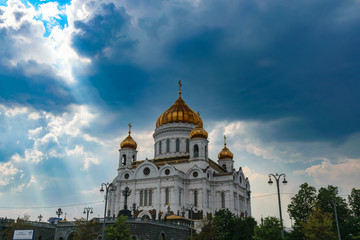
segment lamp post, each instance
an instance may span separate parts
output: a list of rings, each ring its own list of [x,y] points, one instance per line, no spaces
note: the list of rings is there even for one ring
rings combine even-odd
[[[337,227],[338,239],[341,240],[341,238],[339,226],[337,214],[336,203],[331,201],[329,202],[329,206],[331,202],[332,206],[333,204],[335,215],[336,223]]]
[[[284,236],[283,223],[281,207],[280,193],[279,182],[280,179],[283,175],[283,179],[282,183],[285,184],[287,184],[288,183],[286,179],[286,175],[284,173],[278,174],[277,172],[274,176],[274,174],[269,174],[269,179],[268,183],[271,185],[273,182],[271,178],[273,176],[276,181],[277,187],[278,201],[279,205],[279,209],[281,225],[281,233],[282,239]]]
[[[87,207],[83,209],[85,210],[84,211],[83,214],[87,214],[87,220],[88,222],[89,213],[92,214],[93,214],[93,208],[91,207]]]
[[[182,207],[182,211],[185,212],[185,210],[190,210],[190,216],[191,222],[190,226],[191,232],[191,240],[193,236],[192,228],[193,222],[193,206],[194,208],[193,204],[190,204],[190,208],[188,208]],[[196,207],[195,210],[196,211],[197,211]]]
[[[105,200],[104,217],[102,233],[102,240],[106,239],[105,238],[104,232],[105,228],[106,220],[106,215],[107,203],[108,195],[109,191],[115,191],[115,189],[113,187],[112,183],[102,183],[101,186],[100,192],[104,192],[104,186],[105,188]]]
[[[59,219],[60,217],[63,213],[61,208],[59,208],[56,212],[56,213],[58,216]]]

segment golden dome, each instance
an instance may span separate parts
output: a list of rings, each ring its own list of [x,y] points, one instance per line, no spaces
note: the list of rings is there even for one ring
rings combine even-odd
[[[187,105],[183,100],[181,97],[181,90],[179,90],[179,97],[175,103],[168,109],[158,117],[156,124],[156,127],[169,123],[188,123],[196,125],[200,121],[201,127],[203,123],[201,118],[189,107]],[[179,80],[179,84],[181,88],[181,83]]]
[[[129,135],[122,141],[120,145],[121,149],[127,149],[125,148],[135,149],[137,148],[137,144],[131,136],[130,133],[131,135],[131,124],[129,124]]]
[[[224,135],[224,147],[220,153],[218,154],[218,158],[219,160],[224,159],[233,159],[233,154],[226,146],[226,138]]]
[[[201,125],[199,120],[197,125],[190,133],[190,139],[199,138],[203,138],[207,139],[208,138],[208,134]],[[198,113],[199,119],[200,117]]]

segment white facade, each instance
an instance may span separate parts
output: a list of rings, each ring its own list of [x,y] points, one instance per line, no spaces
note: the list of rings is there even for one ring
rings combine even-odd
[[[118,173],[112,183],[116,190],[109,193],[108,207],[111,216],[117,216],[120,210],[124,209],[125,198],[121,192],[128,186],[131,190],[127,204],[130,209],[135,202],[137,209],[136,215],[140,218],[146,216],[152,219],[158,219],[166,214],[169,206],[172,214],[191,218],[189,209],[193,206],[193,219],[198,219],[207,214],[213,214],[217,210],[226,208],[239,217],[251,216],[250,185],[241,168],[236,171],[233,167],[234,159],[222,159],[215,162],[208,158],[208,140],[204,138],[190,138],[190,132],[195,128],[195,124],[188,122],[171,122],[156,127],[154,134],[154,159],[137,160],[137,149],[127,148],[120,149]],[[226,169],[221,166],[226,165]]]

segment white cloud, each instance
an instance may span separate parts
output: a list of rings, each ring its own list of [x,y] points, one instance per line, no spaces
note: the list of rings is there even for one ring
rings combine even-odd
[[[10,108],[6,108],[5,112],[4,112],[6,116],[10,117],[14,117],[18,115],[24,114],[28,112],[28,108],[26,107],[8,107]]]
[[[33,112],[28,115],[28,119],[35,120],[37,120],[41,118],[41,115],[37,112]]]
[[[41,4],[37,11],[29,2],[27,7],[19,0],[8,0],[6,6],[0,6],[0,11],[4,12],[0,17],[0,29],[6,30],[6,37],[0,42],[3,47],[0,64],[9,68],[24,66],[22,70],[26,76],[40,75],[49,76],[54,79],[62,81],[68,84],[72,84],[76,82],[72,72],[72,68],[81,64],[87,64],[89,60],[78,56],[71,46],[71,37],[73,30],[71,26],[60,29],[57,25],[57,20],[60,14],[64,14],[66,10],[59,10],[58,2],[52,2]],[[49,37],[44,37],[45,29],[43,21],[47,21],[46,24],[54,27]]]
[[[98,165],[99,163],[99,161],[97,157],[91,152],[85,152],[83,146],[76,145],[74,149],[72,150],[68,150],[67,149],[66,154],[71,157],[76,157],[82,159],[83,159],[83,168],[84,170],[88,170],[91,163],[92,164]]]
[[[14,167],[13,163],[11,162],[7,162],[5,163],[0,163],[0,186],[8,185],[13,178],[17,173],[22,172],[22,171]]]
[[[59,7],[57,2],[47,2],[49,3],[41,4],[37,13],[37,14],[42,16],[42,20],[49,21],[50,21],[50,18],[59,18],[59,16],[58,15],[62,13],[58,8]]]
[[[319,164],[310,167],[304,170],[296,171],[293,173],[298,174],[305,174],[313,178],[315,183],[320,186],[324,186],[331,185],[342,187],[345,191],[349,192],[351,188],[359,186],[360,178],[360,159],[344,159],[337,163],[331,163],[328,159]]]

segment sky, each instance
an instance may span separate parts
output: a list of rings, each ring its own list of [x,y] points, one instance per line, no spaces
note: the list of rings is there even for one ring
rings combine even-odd
[[[206,129],[209,134],[209,157],[215,161],[223,145],[223,135],[227,135],[227,145],[234,154],[235,168],[242,168],[251,182],[253,216],[258,220],[263,216],[279,216],[275,186],[267,185],[269,173],[286,173],[288,185],[281,185],[282,211],[287,228],[292,223],[285,208],[302,183],[306,182],[318,188],[331,184],[339,187],[339,194],[345,198],[353,187],[359,188],[360,178],[360,14],[360,0],[305,0],[296,2],[283,0],[226,1],[214,0],[151,1],[143,0],[67,0],[63,1],[33,0],[0,0],[0,216],[15,218],[28,214],[33,221],[41,214],[45,220],[56,215],[57,208],[61,207],[69,220],[81,217],[84,207],[94,207],[93,217],[103,216],[104,196],[99,191],[101,182],[111,182],[117,173],[119,144],[127,135],[128,123],[133,123],[132,135],[138,145],[138,159],[153,158],[153,134],[157,117],[175,102],[178,96],[178,79],[182,80],[182,98],[195,111],[200,111]]]

